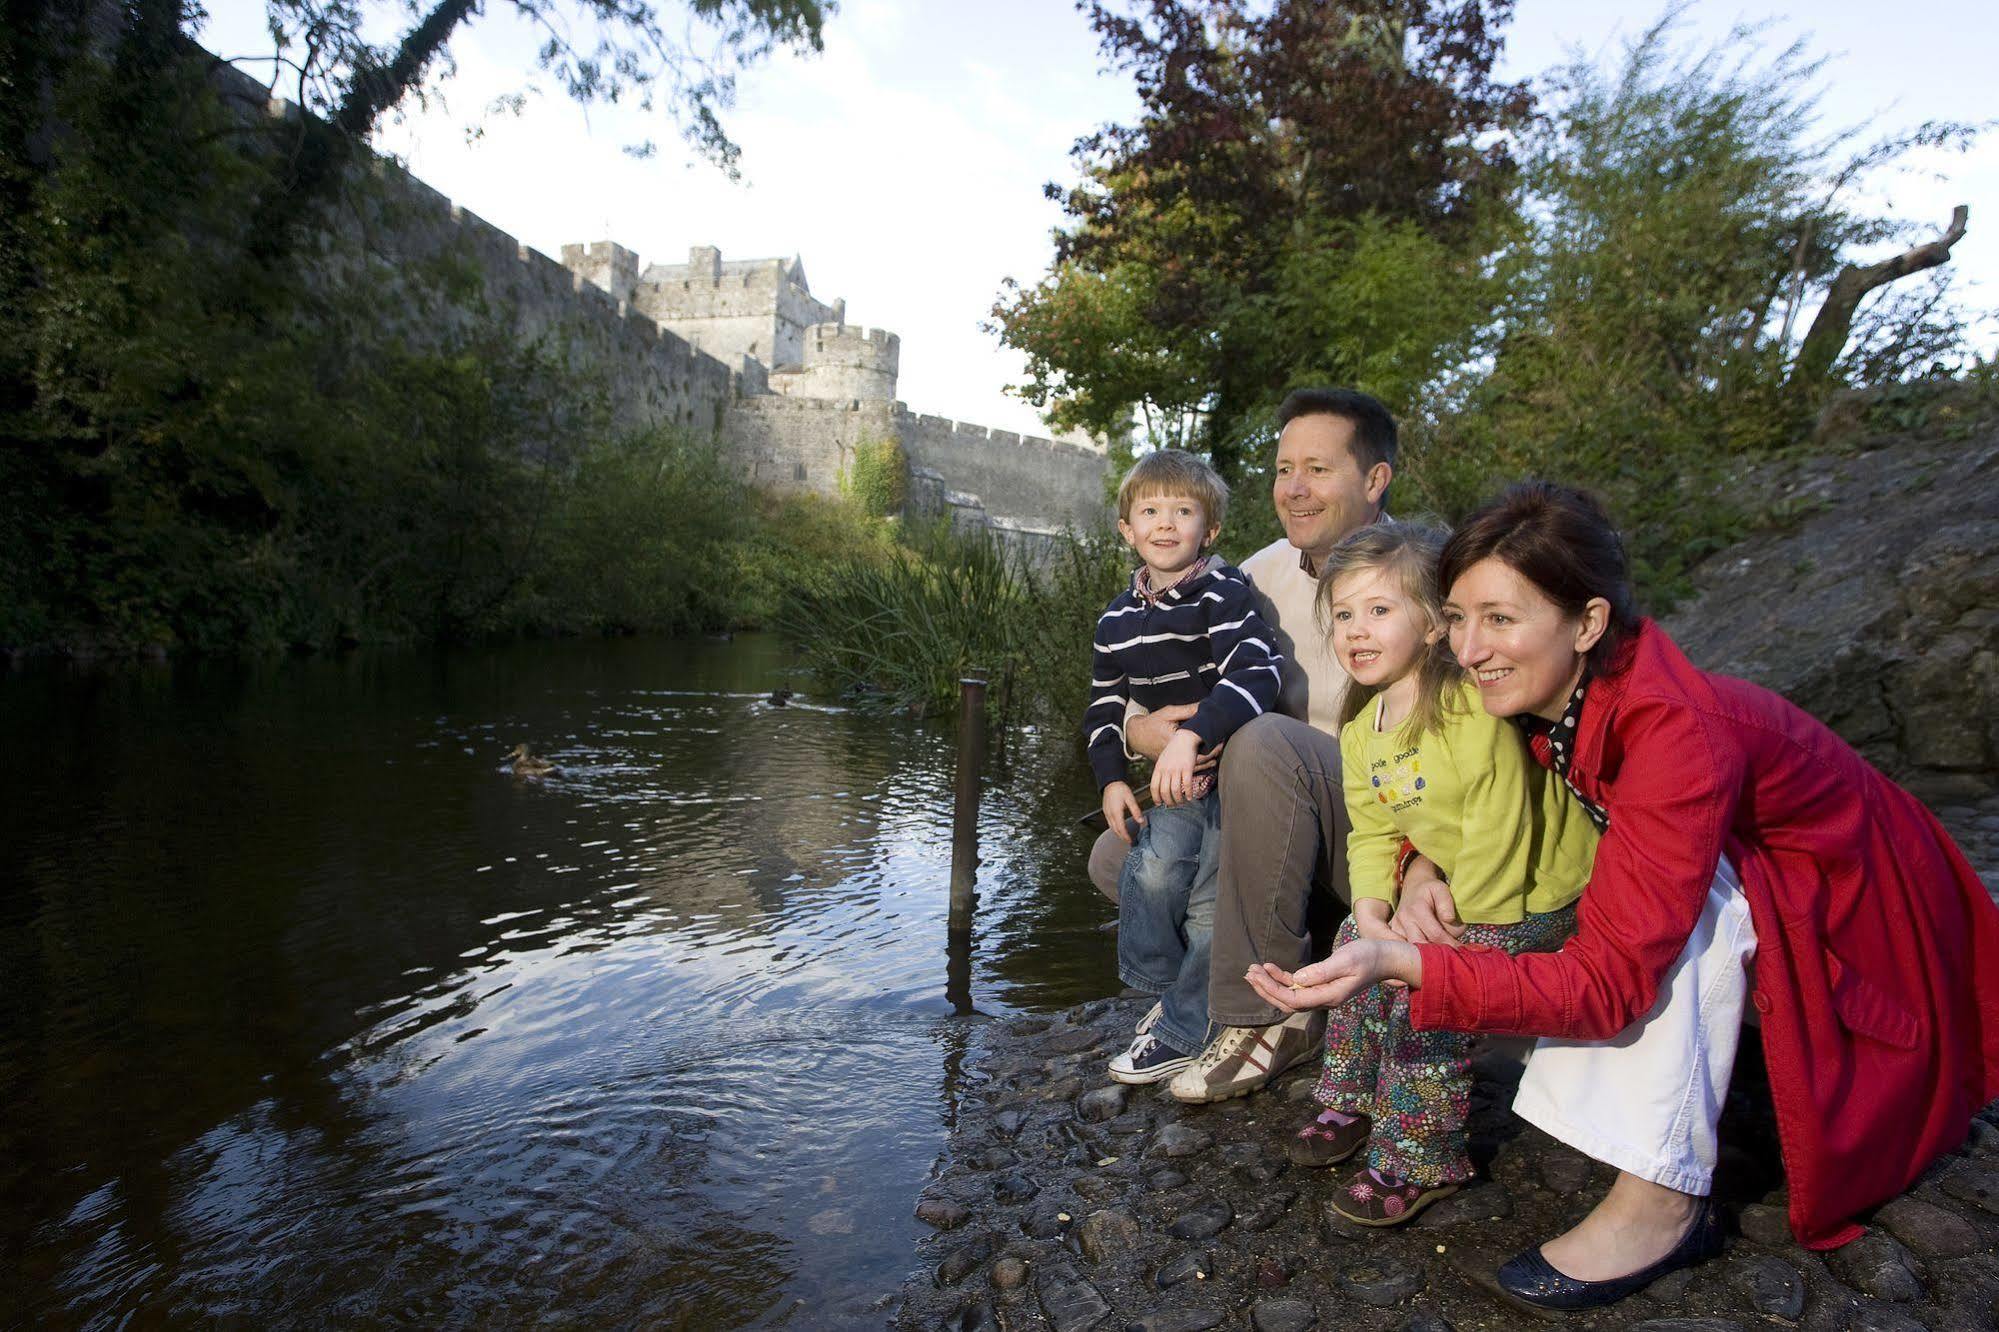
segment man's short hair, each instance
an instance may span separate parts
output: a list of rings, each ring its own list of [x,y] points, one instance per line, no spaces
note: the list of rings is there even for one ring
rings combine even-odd
[[[1378,399],[1356,389],[1306,388],[1292,391],[1283,401],[1277,412],[1276,423],[1279,433],[1293,420],[1312,415],[1331,415],[1348,421],[1354,428],[1352,451],[1363,474],[1382,462],[1394,468],[1398,446],[1398,433],[1394,417]]]
[[[1205,524],[1210,527],[1220,526],[1225,516],[1229,494],[1229,486],[1206,461],[1188,452],[1171,448],[1155,450],[1140,457],[1124,477],[1118,490],[1118,510],[1121,521],[1129,522],[1132,504],[1138,499],[1164,495],[1185,495],[1202,504]]]

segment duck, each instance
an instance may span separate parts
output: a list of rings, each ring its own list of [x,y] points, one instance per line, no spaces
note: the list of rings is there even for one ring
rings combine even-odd
[[[770,706],[779,708],[788,706],[795,693],[788,687],[779,687],[770,694],[768,701]]]
[[[512,773],[517,776],[536,777],[559,773],[560,769],[556,764],[533,755],[524,743],[516,745],[506,756]]]

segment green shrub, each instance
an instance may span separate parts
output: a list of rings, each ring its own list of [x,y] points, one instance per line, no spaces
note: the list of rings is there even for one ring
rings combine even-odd
[[[924,712],[946,711],[956,703],[959,680],[973,670],[986,672],[997,718],[1080,719],[1089,677],[1092,633],[1096,618],[1129,574],[1117,546],[1107,541],[1063,543],[1042,566],[988,534],[957,534],[942,522],[911,528],[889,558],[798,562],[781,598],[775,627],[797,646],[814,672],[838,689],[867,694],[888,705]]]
[[[856,446],[851,466],[841,479],[842,492],[854,499],[864,513],[879,519],[901,513],[907,502],[909,485],[909,460],[898,439],[864,442]]]

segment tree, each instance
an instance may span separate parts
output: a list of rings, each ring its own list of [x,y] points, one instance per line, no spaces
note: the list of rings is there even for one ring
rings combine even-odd
[[[1607,68],[1582,60],[1552,72],[1542,97],[1545,114],[1521,139],[1524,235],[1495,257],[1507,294],[1475,371],[1430,405],[1431,422],[1412,451],[1411,481],[1433,507],[1452,517],[1503,481],[1534,474],[1595,486],[1608,494],[1630,533],[1642,583],[1670,594],[1685,568],[1725,539],[1742,516],[1723,477],[1741,459],[1791,442],[1830,386],[1897,379],[1961,348],[1963,321],[1934,285],[1920,298],[1862,300],[1894,280],[1938,265],[1962,228],[1882,263],[1861,263],[1856,254],[1914,239],[1911,224],[1867,209],[1857,188],[1917,147],[1962,144],[1967,128],[1935,122],[1866,142],[1850,132],[1820,132],[1813,105],[1823,66],[1795,45],[1772,56],[1746,28],[1703,50],[1677,43],[1678,13],[1671,10]],[[1791,345],[1795,313],[1821,304],[1801,350]]]
[[[725,133],[719,114],[733,104],[737,72],[781,47],[819,51],[824,20],[836,9],[833,0],[544,0],[509,0],[508,7],[542,32],[537,68],[573,99],[585,105],[634,98],[644,110],[663,109],[696,151],[735,176],[740,151]],[[462,24],[484,12],[481,0],[437,0],[428,7],[375,0],[267,0],[271,32],[279,47],[279,60],[294,73],[296,101],[313,114],[296,121],[281,184],[262,201],[258,246],[268,259],[288,250],[300,219],[333,190],[342,170],[390,111],[420,92]],[[669,32],[669,21],[685,15],[713,38],[710,50],[696,50],[690,36]],[[387,41],[370,40],[380,30],[396,33]],[[145,0],[177,6],[182,0]]]
[[[1108,62],[1134,76],[1143,108],[1135,124],[1106,126],[1075,145],[1084,181],[1071,191],[1049,186],[1070,220],[1057,235],[1054,271],[1033,287],[1008,286],[994,310],[996,332],[1030,361],[1023,394],[1061,425],[1123,435],[1136,413],[1151,440],[1204,450],[1227,472],[1237,472],[1269,406],[1302,376],[1324,374],[1373,386],[1402,404],[1442,347],[1465,336],[1481,317],[1478,260],[1509,193],[1515,171],[1505,135],[1530,109],[1525,89],[1491,80],[1510,0],[1364,0],[1340,5],[1283,0],[1268,9],[1238,0],[1143,0],[1130,14],[1093,2],[1088,9]],[[1421,281],[1422,295],[1451,294],[1422,308],[1373,282],[1392,269]],[[1366,334],[1329,292],[1370,287]]]

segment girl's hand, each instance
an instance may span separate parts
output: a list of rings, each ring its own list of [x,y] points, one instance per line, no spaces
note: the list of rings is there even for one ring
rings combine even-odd
[[[1185,728],[1176,730],[1159,757],[1152,775],[1152,792],[1156,805],[1167,806],[1183,803],[1190,798],[1199,753],[1200,737]]]
[[[1391,905],[1383,899],[1358,897],[1353,901],[1352,910],[1358,937],[1362,939],[1391,941],[1402,940],[1403,936],[1395,931],[1391,922]]]
[[[1134,839],[1127,826],[1127,819],[1143,826],[1145,818],[1131,787],[1126,782],[1118,781],[1105,786],[1102,795],[1102,811],[1109,827],[1124,843],[1130,845]]]
[[[1338,1006],[1367,988],[1387,980],[1399,980],[1416,987],[1421,981],[1421,956],[1411,944],[1373,940],[1356,940],[1336,950],[1329,958],[1291,973],[1268,963],[1251,966],[1244,978],[1265,1001],[1286,1012]]]
[[[1410,943],[1435,943],[1456,947],[1466,928],[1458,918],[1450,888],[1443,879],[1435,877],[1420,880],[1413,877],[1404,882],[1392,922],[1395,934]]]

